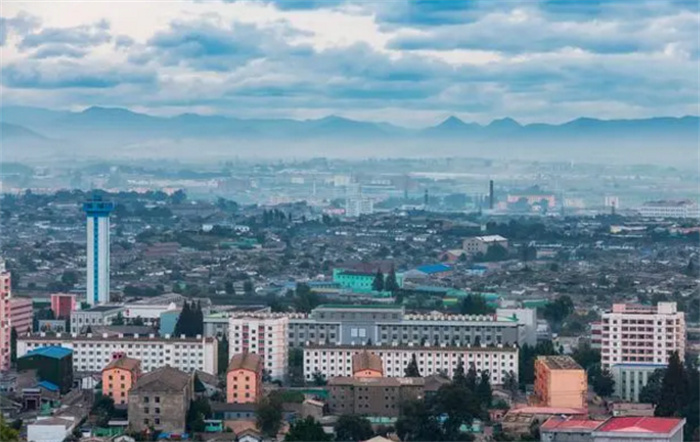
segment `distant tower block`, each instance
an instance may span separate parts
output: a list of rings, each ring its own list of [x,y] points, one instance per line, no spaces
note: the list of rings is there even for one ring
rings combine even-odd
[[[494,181],[490,179],[489,184],[489,209],[492,210],[494,209]]]
[[[425,189],[424,196],[424,207],[428,207],[429,203],[429,193],[428,189]]]
[[[83,204],[83,209],[87,217],[87,302],[91,305],[103,304],[109,302],[110,296],[110,261],[109,216],[114,207],[112,202],[103,201],[100,196],[95,196]]]

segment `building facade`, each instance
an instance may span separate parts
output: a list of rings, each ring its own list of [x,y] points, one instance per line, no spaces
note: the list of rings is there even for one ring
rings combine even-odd
[[[227,403],[243,403],[256,402],[263,394],[262,386],[263,384],[263,360],[259,355],[252,353],[241,353],[233,356],[227,370],[226,381]]]
[[[569,356],[539,356],[535,361],[535,375],[534,392],[540,405],[548,407],[577,408],[587,408],[587,376],[584,369]]]
[[[463,248],[469,256],[474,256],[478,254],[482,254],[485,255],[488,251],[489,247],[498,245],[508,250],[508,241],[505,237],[498,235],[487,235],[485,236],[480,236],[468,238],[463,241]]]
[[[24,353],[20,355],[18,350],[17,367],[19,372],[30,370],[35,370],[39,380],[51,382],[59,388],[61,394],[67,393],[71,390],[73,382],[73,353],[71,349],[55,346],[38,348]]]
[[[110,300],[110,225],[109,216],[114,207],[112,202],[103,201],[101,197],[95,196],[83,204],[83,209],[86,214],[87,221],[87,302],[91,305],[107,304]]]
[[[424,395],[424,378],[400,378],[378,377],[363,378],[349,377],[335,377],[328,380],[327,388],[329,393],[327,403],[332,414],[350,414],[377,417],[398,417],[402,403],[409,400],[422,399]]]
[[[11,315],[11,306],[10,302],[11,296],[11,277],[10,272],[6,270],[5,264],[4,260],[0,258],[0,371],[9,370],[11,361]]]
[[[115,404],[124,404],[128,403],[128,393],[134,385],[141,374],[141,365],[140,360],[127,357],[117,357],[104,367],[102,371],[102,394],[113,399]]]
[[[75,311],[77,307],[76,299],[76,295],[72,294],[60,293],[51,294],[51,309],[56,319],[64,319],[70,317],[73,311]]]
[[[658,369],[665,369],[666,364],[639,364],[630,363],[626,364],[616,364],[611,367],[610,371],[615,382],[614,387],[616,396],[626,401],[633,402],[639,402],[639,395],[643,387],[647,385],[649,377]]]
[[[697,202],[686,200],[680,201],[654,201],[648,202],[640,206],[638,210],[641,216],[651,218],[700,218],[700,209]]]
[[[76,371],[98,373],[118,355],[126,356],[140,360],[142,370],[150,371],[162,366],[169,365],[185,372],[200,370],[213,375],[217,374],[217,340],[213,338],[196,337],[192,338],[171,337],[171,336],[160,337],[153,334],[147,336],[101,335],[56,334],[51,336],[41,333],[27,336],[19,336],[17,343],[17,353],[19,357],[35,349],[50,346],[58,346],[74,350],[73,361]]]
[[[289,322],[289,318],[284,315],[274,314],[267,315],[246,315],[229,318],[229,360],[236,354],[243,353],[254,353],[260,355],[263,361],[263,369],[274,379],[284,379],[287,373],[288,349],[288,343],[287,339]]]
[[[601,348],[601,365],[609,370],[613,365],[630,363],[655,365],[668,363],[668,359],[672,352],[678,351],[680,358],[684,360],[686,330],[684,313],[677,310],[676,302],[659,302],[656,307],[621,304],[614,304],[610,312],[603,313],[602,317]]]
[[[384,375],[381,357],[368,351],[364,350],[352,356],[352,377],[383,377]]]
[[[10,298],[10,309],[11,325],[16,331],[19,334],[27,333],[32,331],[33,317],[33,303],[31,299],[27,298]]]
[[[71,326],[71,333],[81,333],[86,327],[102,326],[111,325],[113,320],[121,313],[123,316],[125,309],[123,306],[113,305],[98,305],[85,310],[77,310],[73,312],[70,318]]]
[[[319,373],[328,379],[335,377],[353,377],[353,356],[365,350],[379,356],[382,362],[385,377],[403,377],[407,366],[415,354],[421,377],[441,373],[451,378],[460,360],[468,368],[472,363],[479,374],[486,369],[490,374],[492,384],[501,385],[510,372],[518,380],[518,348],[513,346],[476,347],[466,346],[462,347],[402,346],[363,347],[359,346],[315,346],[304,348],[304,375],[306,380],[313,380],[314,374]]]
[[[186,419],[190,403],[194,395],[194,378],[192,374],[186,373],[169,366],[163,366],[140,377],[128,395],[128,405],[129,427],[132,431],[141,432],[152,427],[165,433],[181,434],[185,432],[186,426]]]

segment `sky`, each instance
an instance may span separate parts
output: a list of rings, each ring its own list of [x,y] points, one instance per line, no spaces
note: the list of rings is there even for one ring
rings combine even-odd
[[[37,1],[15,2],[3,0],[0,7],[0,96],[3,106],[20,105],[77,110],[92,106],[123,107],[156,115],[191,113],[224,115],[246,118],[319,118],[330,115],[417,127],[435,124],[451,115],[482,123],[509,116],[521,122],[561,122],[584,116],[606,119],[698,115],[700,14],[697,0],[409,0],[99,1]]]

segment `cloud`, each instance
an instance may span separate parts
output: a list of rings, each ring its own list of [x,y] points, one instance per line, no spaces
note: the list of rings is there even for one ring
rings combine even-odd
[[[52,44],[42,45],[37,51],[33,53],[32,58],[39,59],[58,57],[77,58],[82,58],[89,52],[83,48],[78,48],[72,45],[64,44]]]
[[[45,28],[40,31],[35,33],[27,34],[17,46],[21,49],[30,49],[49,44],[66,44],[78,47],[86,47],[97,46],[108,42],[112,39],[109,33],[109,23],[105,20],[101,20],[93,24],[64,28]]]
[[[20,12],[15,17],[11,18],[0,17],[0,46],[4,45],[8,36],[12,33],[19,35],[23,35],[40,26],[41,22],[39,18],[26,13],[27,12]]]
[[[67,88],[88,89],[97,89],[112,88],[122,84],[154,84],[157,76],[152,72],[123,69],[117,66],[107,66],[88,69],[83,65],[66,61],[53,63],[25,61],[19,64],[12,64],[5,67],[2,72],[2,84],[8,88],[29,89],[63,89]]]

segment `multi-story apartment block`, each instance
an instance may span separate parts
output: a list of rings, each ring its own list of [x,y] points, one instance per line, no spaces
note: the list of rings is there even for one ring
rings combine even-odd
[[[55,293],[51,295],[51,309],[56,319],[64,319],[70,317],[72,313],[77,307],[76,294],[59,293]]]
[[[10,302],[11,296],[11,277],[10,272],[6,270],[5,264],[4,260],[0,258],[0,371],[4,371],[10,369],[11,350],[11,346],[10,342],[11,338],[11,306]]]
[[[32,331],[33,313],[33,303],[31,298],[10,298],[10,307],[11,327],[15,329],[18,334],[28,333]]]
[[[354,377],[337,377],[329,379],[327,387],[329,391],[328,404],[331,414],[352,414],[370,416],[395,417],[399,415],[401,404],[408,400],[423,398],[425,381],[423,378],[405,378],[371,377],[358,378]]]
[[[487,235],[485,236],[480,236],[468,238],[463,241],[463,248],[469,256],[474,256],[478,254],[487,254],[489,247],[498,245],[508,250],[508,241],[506,238],[499,235]]]
[[[229,364],[226,376],[226,383],[227,403],[247,403],[256,402],[263,394],[263,364],[262,359],[259,355],[252,353],[243,353],[234,355]]]
[[[678,351],[680,358],[684,360],[686,331],[684,313],[677,311],[677,306],[675,302],[660,302],[656,307],[621,304],[613,304],[612,311],[602,314],[601,364],[605,369],[617,364],[667,364],[669,357],[673,351]]]
[[[534,392],[540,405],[550,407],[575,408],[587,408],[587,377],[584,369],[569,356],[541,356],[536,359],[534,368],[535,374]]]
[[[112,398],[115,404],[124,404],[128,403],[128,393],[135,383],[141,374],[141,362],[137,359],[122,356],[116,358],[103,368],[102,373],[102,394]]]
[[[186,429],[186,420],[191,401],[194,397],[194,376],[190,373],[186,373],[169,366],[164,366],[142,376],[137,381],[135,385],[128,393],[128,408],[129,426],[131,430],[139,432],[153,428],[168,433],[183,434]]]
[[[451,377],[460,360],[468,368],[472,363],[479,374],[485,369],[490,373],[492,384],[502,384],[509,372],[518,379],[518,348],[514,346],[500,346],[482,346],[442,347],[424,346],[376,346],[372,347],[352,346],[313,346],[304,348],[304,375],[307,380],[313,379],[315,373],[319,373],[328,378],[353,376],[353,356],[365,350],[377,355],[382,359],[385,377],[403,377],[407,366],[415,354],[419,370],[422,376],[443,373]]]
[[[641,216],[651,218],[700,218],[700,209],[696,201],[685,200],[679,201],[652,201],[644,203],[638,210]]]
[[[287,316],[279,314],[268,314],[264,315],[246,315],[229,318],[229,360],[236,354],[243,353],[254,353],[260,355],[263,360],[263,369],[274,379],[283,379],[287,372],[288,350],[288,343],[287,339],[289,320]]]
[[[50,336],[44,333],[20,336],[17,343],[17,353],[19,357],[35,349],[47,346],[57,346],[73,349],[73,364],[76,371],[99,373],[109,363],[114,359],[115,355],[124,356],[140,360],[142,369],[147,372],[166,365],[188,372],[200,370],[213,375],[217,374],[217,340],[213,338],[198,337],[192,338],[171,337],[171,336],[160,337],[153,334],[147,336],[101,335],[56,334]]]
[[[70,319],[71,327],[71,333],[79,333],[89,327],[102,326],[111,325],[113,320],[120,314],[124,315],[125,308],[120,305],[100,305],[84,310],[78,310],[73,312]]]

